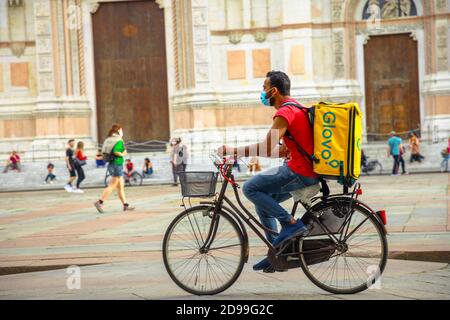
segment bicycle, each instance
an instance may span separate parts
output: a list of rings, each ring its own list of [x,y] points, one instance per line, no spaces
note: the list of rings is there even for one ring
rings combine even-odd
[[[294,197],[294,204],[291,213],[294,217],[298,207],[301,203],[306,210],[302,220],[310,230],[307,235],[286,241],[276,248],[264,237],[263,230],[277,235],[275,231],[267,229],[243,206],[238,192],[239,186],[234,179],[232,172],[233,162],[225,160],[215,162],[218,172],[180,172],[184,210],[171,223],[165,233],[162,249],[165,268],[171,278],[181,289],[196,295],[213,295],[225,291],[238,279],[249,256],[249,238],[245,225],[251,228],[268,248],[268,258],[275,270],[284,270],[300,267],[309,279],[321,289],[337,294],[351,294],[363,291],[376,282],[386,267],[388,248],[385,225],[386,221],[385,211],[375,212],[357,198],[363,193],[358,183],[350,193],[345,186],[342,194],[316,196],[320,189],[318,185],[305,188],[292,193]],[[203,201],[198,205],[186,208],[184,197],[216,197],[211,201]],[[230,184],[238,205],[235,205],[225,193]],[[224,178],[220,191],[216,193],[216,188],[218,173]]]
[[[367,173],[365,174],[370,175],[371,172],[375,172],[376,174],[381,175],[382,173],[383,168],[381,163],[377,160],[371,160],[367,162],[367,165],[362,165],[362,172]],[[368,160],[371,157],[367,157]]]
[[[127,186],[141,186],[143,181],[143,176],[139,173],[135,171],[132,174],[130,177],[126,174],[123,175],[125,184]],[[110,182],[111,176],[108,170],[106,170],[104,182],[106,188],[108,186]]]

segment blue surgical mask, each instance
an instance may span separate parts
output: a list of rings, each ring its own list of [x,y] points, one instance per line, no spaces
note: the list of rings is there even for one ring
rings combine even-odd
[[[262,91],[260,97],[260,99],[261,101],[264,106],[271,107],[270,102],[270,98],[272,97],[268,98],[267,99],[267,95],[266,91]]]

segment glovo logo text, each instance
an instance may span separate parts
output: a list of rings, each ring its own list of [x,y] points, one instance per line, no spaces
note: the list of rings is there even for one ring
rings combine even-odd
[[[321,134],[323,139],[325,140],[321,143],[323,147],[321,152],[321,156],[326,162],[326,164],[335,169],[339,167],[340,163],[339,161],[333,158],[332,142],[334,131],[336,128],[336,116],[333,112],[329,111],[324,114],[322,118],[323,122],[323,129]]]

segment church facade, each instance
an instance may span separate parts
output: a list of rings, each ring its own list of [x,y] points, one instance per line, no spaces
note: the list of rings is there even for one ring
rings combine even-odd
[[[322,100],[337,102],[355,101],[360,103],[364,116],[364,142],[374,144],[384,141],[391,130],[403,133],[416,129],[428,141],[442,141],[450,136],[450,0],[178,0],[118,1],[68,0],[0,0],[0,153],[4,155],[13,148],[26,154],[31,149],[59,149],[69,137],[82,140],[93,148],[103,140],[110,125],[116,122],[123,124],[128,139],[137,142],[153,140],[167,141],[174,136],[180,136],[195,150],[203,150],[224,142],[254,141],[262,137],[270,125],[274,111],[259,104],[259,96],[266,73],[271,70],[283,70],[291,77],[291,95],[306,105]]]

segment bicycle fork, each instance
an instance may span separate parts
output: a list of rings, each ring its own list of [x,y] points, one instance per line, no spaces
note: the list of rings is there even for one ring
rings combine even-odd
[[[209,230],[207,235],[202,246],[200,247],[199,252],[203,254],[208,252],[214,240],[217,233],[218,228],[220,219],[221,206],[217,203],[214,207],[214,210],[212,214],[212,218]]]

